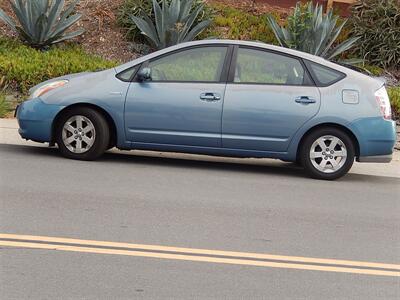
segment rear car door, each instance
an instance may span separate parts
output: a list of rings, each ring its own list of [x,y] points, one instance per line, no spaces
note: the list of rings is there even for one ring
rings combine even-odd
[[[220,45],[210,45],[187,48],[153,59],[141,66],[151,68],[151,80],[143,82],[132,82],[127,94],[125,110],[125,126],[127,138],[135,144],[159,144],[210,147],[221,147],[221,126],[222,108],[226,86],[227,74],[225,65],[228,58],[228,46]]]
[[[301,59],[278,52],[254,47],[239,47],[235,49],[230,75],[230,80],[227,84],[222,122],[222,143],[224,148],[276,152],[285,152],[288,148],[291,139],[297,130],[306,122],[318,113],[320,105],[320,92],[313,82]]]

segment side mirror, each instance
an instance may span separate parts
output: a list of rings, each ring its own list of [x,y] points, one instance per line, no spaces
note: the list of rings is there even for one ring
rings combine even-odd
[[[151,73],[151,69],[146,67],[139,70],[139,71],[137,75],[138,80],[141,82],[148,81],[152,80]]]

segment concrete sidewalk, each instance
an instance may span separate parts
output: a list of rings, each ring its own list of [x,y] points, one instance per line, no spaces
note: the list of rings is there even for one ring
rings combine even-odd
[[[120,153],[145,156],[162,157],[182,159],[235,163],[258,164],[262,164],[287,167],[288,163],[283,162],[279,160],[267,159],[251,159],[229,158],[187,154],[144,151],[120,151],[115,149],[110,151],[113,153]],[[350,172],[350,173],[376,176],[395,177],[400,178],[400,151],[395,151],[391,164],[359,163],[355,162]],[[26,141],[21,138],[18,133],[18,124],[16,119],[0,119],[0,144],[6,144],[21,145],[39,147],[47,147],[47,144],[36,143],[31,141]]]

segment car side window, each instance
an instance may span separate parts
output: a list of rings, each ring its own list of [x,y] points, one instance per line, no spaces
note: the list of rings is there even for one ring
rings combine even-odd
[[[295,85],[302,85],[305,83],[307,75],[301,63],[298,59],[266,51],[248,48],[239,48],[238,53],[234,81],[235,83],[264,84]]]
[[[181,51],[150,61],[148,66],[151,70],[152,81],[193,82],[219,82],[221,77],[222,72],[227,51],[227,47],[200,47]]]
[[[324,66],[322,65],[311,62],[308,62],[309,70],[310,68],[312,73],[313,73],[318,85],[323,86],[327,86],[332,84],[340,80],[346,76],[344,74],[340,72]]]

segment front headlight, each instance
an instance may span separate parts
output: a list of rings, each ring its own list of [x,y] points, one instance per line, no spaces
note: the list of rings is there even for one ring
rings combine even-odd
[[[34,92],[30,95],[30,99],[36,98],[41,96],[45,94],[50,91],[63,86],[67,84],[68,82],[68,80],[58,80],[60,81],[55,81],[44,85],[33,91]]]

